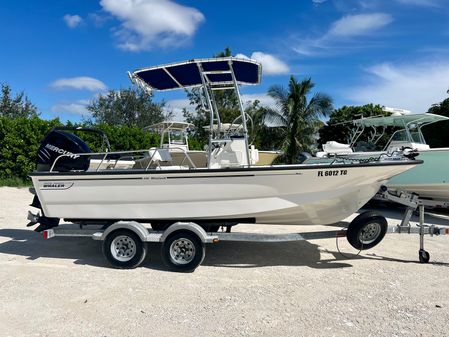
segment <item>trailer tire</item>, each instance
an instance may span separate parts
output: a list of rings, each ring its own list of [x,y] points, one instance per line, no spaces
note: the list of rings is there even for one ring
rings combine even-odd
[[[383,240],[388,228],[388,223],[385,217],[375,212],[370,211],[359,214],[349,225],[347,231],[347,240],[355,249],[362,250],[373,248]]]
[[[181,230],[171,234],[163,243],[161,250],[162,260],[170,270],[182,272],[190,272],[195,270],[202,262],[205,256],[205,245],[197,235],[191,232],[183,230]]]
[[[119,229],[114,231],[107,235],[106,239],[103,242],[102,250],[105,257],[112,267],[122,269],[132,269],[137,267],[142,263],[146,256],[147,252],[147,245],[141,240],[137,234],[132,231]]]

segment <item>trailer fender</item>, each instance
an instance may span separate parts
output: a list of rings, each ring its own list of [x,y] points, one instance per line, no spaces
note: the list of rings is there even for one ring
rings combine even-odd
[[[101,240],[101,241],[105,240],[108,235],[112,232],[116,230],[129,230],[135,233],[143,242],[147,241],[148,231],[145,226],[138,222],[134,221],[118,221],[110,226],[103,232],[101,236],[93,236],[94,240]]]
[[[160,238],[160,242],[163,242],[173,233],[180,230],[185,230],[193,233],[198,236],[199,239],[204,243],[210,243],[214,242],[217,238],[217,236],[212,236],[207,234],[203,228],[197,224],[192,222],[176,222],[168,227],[164,232]]]

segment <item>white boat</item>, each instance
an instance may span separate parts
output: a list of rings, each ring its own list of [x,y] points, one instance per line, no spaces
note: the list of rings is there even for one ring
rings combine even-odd
[[[341,157],[362,158],[375,157],[381,154],[391,155],[395,152],[405,149],[416,151],[419,159],[424,161],[423,165],[418,166],[399,175],[390,178],[386,185],[390,190],[403,191],[419,194],[421,198],[449,201],[449,148],[431,148],[426,142],[422,132],[422,128],[433,123],[449,120],[448,117],[429,113],[419,114],[408,114],[396,113],[390,116],[382,117],[361,118],[353,121],[355,128],[348,145],[330,141],[323,145],[324,152],[319,153],[319,157]],[[396,129],[391,135],[386,145],[379,151],[378,144],[388,128]],[[359,141],[361,135],[365,133],[367,129],[372,131],[367,141]]]
[[[210,224],[250,222],[272,224],[310,225],[327,224],[342,220],[363,206],[389,178],[414,167],[422,161],[407,158],[398,153],[394,160],[387,159],[363,163],[350,161],[338,163],[258,166],[252,165],[246,125],[246,117],[240,100],[242,127],[227,136],[213,130],[214,122],[220,119],[212,103],[214,90],[234,90],[240,99],[239,86],[259,84],[261,75],[261,65],[255,61],[230,57],[194,60],[137,70],[130,74],[133,82],[149,90],[162,90],[181,89],[199,87],[211,113],[208,163],[206,168],[194,168],[189,165],[169,164],[172,160],[169,149],[163,148],[135,151],[93,154],[87,151],[76,151],[76,146],[82,145],[79,139],[67,135],[67,142],[73,141],[74,147],[69,147],[62,138],[57,145],[41,145],[53,151],[56,157],[49,161],[47,169],[30,173],[36,194],[33,205],[40,208],[43,214],[39,219],[43,229],[56,225],[61,218],[77,223],[111,223],[120,220],[134,220],[155,225],[184,220]],[[133,156],[133,161],[148,157],[150,162],[145,168],[107,169],[89,169],[89,161],[94,156],[107,160],[122,160],[119,158]]]

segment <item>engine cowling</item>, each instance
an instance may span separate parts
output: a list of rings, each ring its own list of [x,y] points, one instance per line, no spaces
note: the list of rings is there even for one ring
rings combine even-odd
[[[58,159],[53,169],[54,171],[65,172],[73,170],[84,171],[88,169],[90,160],[88,156],[81,156],[80,153],[90,153],[91,151],[86,143],[80,138],[74,134],[55,129],[48,133],[42,142],[38,150],[37,171],[49,171],[56,159],[62,155],[67,155]]]

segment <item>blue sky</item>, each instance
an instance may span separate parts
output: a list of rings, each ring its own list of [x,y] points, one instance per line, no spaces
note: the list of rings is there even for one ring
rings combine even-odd
[[[257,98],[267,105],[271,103],[265,93],[271,84],[287,85],[291,73],[299,78],[312,77],[318,91],[330,94],[334,99],[336,108],[345,104],[362,104],[371,102],[420,112],[448,97],[446,92],[449,87],[449,0],[325,0],[231,1],[109,0],[44,0],[40,1],[18,0],[5,0],[0,3],[0,20],[3,28],[0,32],[0,82],[10,84],[14,91],[24,91],[38,107],[42,117],[78,121],[86,112],[85,105],[96,95],[110,89],[124,88],[130,85],[126,71],[148,66],[196,58],[209,57],[229,46],[234,53],[257,59],[263,64],[263,77],[261,86],[243,88],[244,101]],[[166,100],[170,109],[177,112],[186,104],[184,92],[155,93],[155,100]]]

